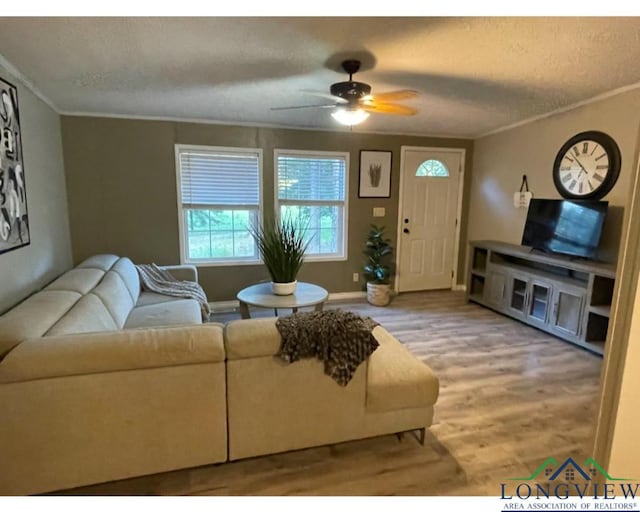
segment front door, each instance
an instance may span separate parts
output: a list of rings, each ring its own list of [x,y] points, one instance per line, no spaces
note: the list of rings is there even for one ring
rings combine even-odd
[[[451,288],[454,264],[454,251],[456,240],[456,222],[462,154],[458,152],[439,150],[406,149],[404,153],[403,165],[402,210],[399,221],[401,225],[400,254],[399,266],[397,270],[399,291],[413,291]]]

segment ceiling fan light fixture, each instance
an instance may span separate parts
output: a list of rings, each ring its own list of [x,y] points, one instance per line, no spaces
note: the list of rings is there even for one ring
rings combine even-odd
[[[364,110],[359,108],[353,109],[344,108],[340,108],[331,114],[334,119],[339,123],[348,126],[352,126],[360,124],[368,118],[370,114]]]

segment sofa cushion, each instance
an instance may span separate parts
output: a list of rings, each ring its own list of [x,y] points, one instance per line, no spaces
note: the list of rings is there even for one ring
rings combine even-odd
[[[76,266],[76,268],[91,268],[103,270],[105,272],[111,269],[111,267],[121,258],[115,255],[109,254],[101,254],[99,255],[95,255],[88,258]]]
[[[281,337],[279,332],[276,327],[277,318],[268,318],[248,319],[232,321],[227,324],[225,328],[225,349],[228,360],[242,359],[265,356],[272,356],[278,353],[281,345]]]
[[[142,291],[139,296],[136,307],[138,307],[156,304],[164,302],[169,302],[174,301],[179,299],[175,297],[168,295],[147,291]]]
[[[71,291],[49,290],[36,293],[0,317],[0,358],[25,339],[42,336],[81,298],[81,294]]]
[[[100,298],[92,294],[88,294],[80,299],[47,333],[47,336],[53,336],[80,333],[110,331],[117,330],[118,328],[113,318]]]
[[[119,328],[123,327],[134,305],[131,295],[124,282],[120,276],[114,271],[107,272],[99,285],[95,287],[91,293],[99,297],[103,302]]]
[[[439,381],[428,366],[418,359],[404,346],[382,327],[378,325],[373,332],[380,345],[370,357],[368,367],[366,408],[367,412],[383,412],[401,409],[423,407],[435,404],[439,391]]]
[[[211,324],[173,328],[129,330],[112,332],[27,339],[9,353],[0,366],[0,382],[15,382],[39,379],[108,372],[216,362],[224,362],[223,334],[221,324]]]
[[[76,268],[68,271],[63,274],[45,288],[45,290],[59,290],[74,291],[83,295],[87,294],[91,290],[98,284],[105,274],[102,270],[91,268]]]
[[[144,306],[135,307],[131,312],[124,326],[125,329],[174,325],[188,325],[201,324],[202,322],[200,307],[197,301],[190,299],[181,299],[173,298],[173,300],[155,304]]]
[[[135,266],[129,258],[122,257],[114,264],[111,270],[120,276],[131,295],[133,304],[136,304],[140,295],[141,287],[139,276]]]

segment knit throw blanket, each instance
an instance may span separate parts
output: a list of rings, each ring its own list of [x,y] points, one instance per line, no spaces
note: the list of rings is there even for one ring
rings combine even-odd
[[[177,280],[169,271],[159,268],[157,265],[153,264],[141,264],[136,266],[141,282],[143,290],[183,298],[193,299],[199,302],[203,321],[207,321],[210,314],[210,309],[207,298],[202,288],[198,283],[190,281],[183,281]]]
[[[324,372],[331,377],[341,386],[347,385],[358,367],[379,345],[372,333],[373,328],[378,324],[369,317],[362,317],[356,314],[337,309],[310,313],[297,313],[287,317],[280,317],[275,324],[282,338],[281,346],[277,356],[289,363],[305,358],[316,357],[324,362]]]

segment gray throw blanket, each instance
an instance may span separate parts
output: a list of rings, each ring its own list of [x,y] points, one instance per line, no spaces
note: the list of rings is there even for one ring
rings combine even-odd
[[[153,264],[141,264],[136,266],[141,282],[143,290],[161,294],[184,298],[193,299],[199,302],[203,321],[209,320],[210,310],[207,298],[202,288],[198,283],[190,281],[183,281],[177,280],[169,271],[159,268],[157,265]]]
[[[351,379],[357,368],[379,345],[372,333],[373,328],[378,324],[369,317],[362,317],[357,314],[336,309],[327,311],[308,313],[298,313],[277,319],[276,326],[282,338],[281,346],[277,356],[287,362],[293,362],[303,358],[316,357],[324,362],[324,372],[331,377],[341,386],[346,386]]]

